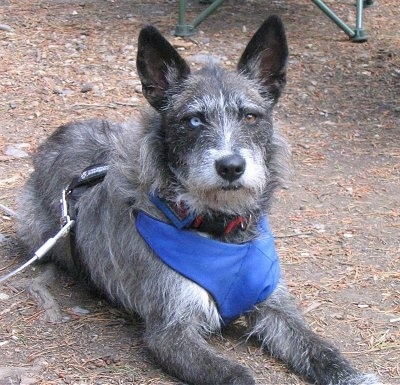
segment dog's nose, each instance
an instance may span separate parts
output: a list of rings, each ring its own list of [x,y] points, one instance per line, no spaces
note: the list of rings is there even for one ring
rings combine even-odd
[[[227,181],[231,182],[239,178],[244,173],[246,165],[245,159],[241,156],[237,154],[226,156],[220,159],[215,162],[215,166],[218,174]]]

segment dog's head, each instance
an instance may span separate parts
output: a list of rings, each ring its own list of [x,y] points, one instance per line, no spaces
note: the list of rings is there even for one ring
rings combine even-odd
[[[183,201],[190,207],[199,212],[209,209],[236,213],[256,208],[265,209],[275,187],[279,185],[284,164],[282,154],[285,146],[274,131],[272,112],[286,82],[286,66],[288,51],[283,24],[277,16],[271,16],[262,25],[251,39],[239,61],[236,72],[229,72],[212,64],[195,73],[191,73],[189,66],[165,38],[152,26],[145,27],[140,33],[138,46],[137,67],[145,97],[161,116],[161,131],[157,133],[160,142],[157,147],[162,149],[160,156],[167,172],[173,176],[174,182],[169,183],[174,192],[168,191],[178,201]]]

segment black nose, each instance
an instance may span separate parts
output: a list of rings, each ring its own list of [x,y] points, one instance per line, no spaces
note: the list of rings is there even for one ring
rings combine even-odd
[[[232,155],[226,156],[220,159],[215,162],[215,166],[218,174],[227,181],[231,182],[239,178],[244,172],[246,167],[246,163],[244,158],[236,153]]]

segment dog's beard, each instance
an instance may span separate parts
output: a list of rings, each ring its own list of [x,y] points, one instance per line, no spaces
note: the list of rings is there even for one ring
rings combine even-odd
[[[221,189],[188,191],[177,196],[177,201],[183,203],[193,211],[200,214],[210,210],[225,213],[230,215],[246,213],[254,210],[257,203],[256,197],[248,189],[240,188],[241,189],[231,190]]]
[[[235,191],[239,190],[244,187],[240,184],[241,183],[235,184],[230,183],[230,184],[226,185],[228,186],[222,187],[222,190],[227,191]]]

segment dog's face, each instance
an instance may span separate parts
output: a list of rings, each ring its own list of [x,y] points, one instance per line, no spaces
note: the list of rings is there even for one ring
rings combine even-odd
[[[285,83],[287,52],[286,40],[282,24],[278,18],[272,16],[263,24],[250,41],[239,62],[237,72],[228,72],[214,65],[210,65],[191,75],[189,67],[169,43],[152,27],[145,27],[140,33],[137,65],[146,98],[162,115],[162,135],[164,147],[164,158],[177,181],[176,198],[201,211],[208,208],[234,212],[249,208],[263,195],[274,178],[274,158],[277,144],[272,123],[272,110]]]

